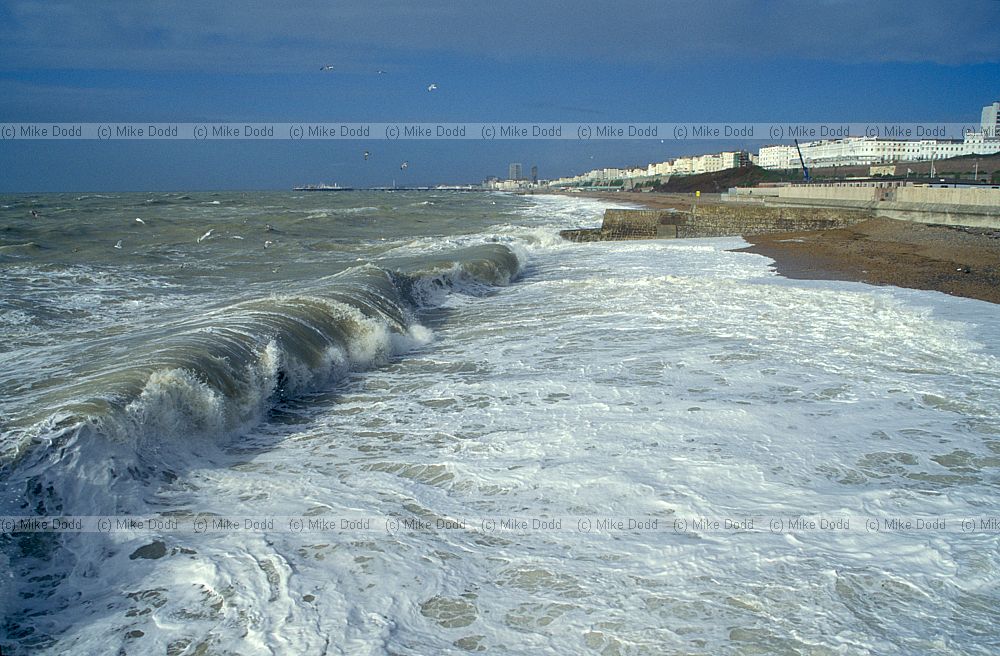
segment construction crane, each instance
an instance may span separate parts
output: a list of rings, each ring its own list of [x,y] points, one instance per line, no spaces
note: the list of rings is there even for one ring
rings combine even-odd
[[[811,182],[811,177],[808,169],[805,164],[803,156],[797,139],[794,140],[800,161],[802,168],[804,177],[804,181],[807,183]]]

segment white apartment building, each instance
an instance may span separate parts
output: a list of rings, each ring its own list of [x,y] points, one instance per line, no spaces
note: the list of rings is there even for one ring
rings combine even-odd
[[[987,139],[1000,139],[1000,100],[984,107],[982,111],[981,120],[981,127],[983,135]]]
[[[842,139],[800,143],[803,158],[808,166],[864,166],[901,161],[933,160],[968,155],[985,155],[1000,152],[1000,141],[983,138],[982,133],[970,133],[962,140],[931,140],[909,141],[881,139],[876,137],[850,137]],[[791,169],[800,167],[799,157],[794,145],[774,145],[761,148],[758,154],[758,165],[767,169]]]
[[[665,178],[675,175],[679,176],[713,172],[739,167],[744,160],[745,154],[739,151],[729,151],[721,153],[684,157],[657,163],[651,163],[644,167],[618,168],[609,168],[597,169],[580,175],[555,179],[548,182],[549,186],[571,186],[598,183],[606,183],[616,180],[631,180],[660,177]]]
[[[701,156],[695,168],[700,168],[699,172],[714,172],[739,167],[741,162],[741,153],[736,151],[729,151],[716,154]]]
[[[798,167],[798,157],[794,146],[782,145],[772,145],[761,147],[758,152],[756,164],[761,167],[767,169],[790,169]]]
[[[983,108],[981,123],[982,131],[966,133],[962,140],[944,140],[930,139],[915,141],[884,139],[873,137],[849,137],[841,139],[810,142],[800,144],[803,158],[808,166],[867,166],[900,161],[915,161],[947,158],[968,155],[986,155],[1000,152],[1000,102],[995,102]],[[799,157],[794,145],[773,145],[763,147],[758,151],[757,164],[765,169],[791,169],[800,167]]]

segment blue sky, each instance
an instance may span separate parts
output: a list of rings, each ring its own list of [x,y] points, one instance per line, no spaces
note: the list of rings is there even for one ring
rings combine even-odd
[[[175,2],[12,0],[0,3],[0,122],[207,122],[662,121],[925,121],[976,122],[981,106],[1000,98],[1000,2],[990,0],[857,2],[852,0],[668,2],[445,2]],[[0,191],[207,189],[285,189],[304,182],[337,181],[344,185],[411,184],[477,181],[488,175],[504,175],[509,161],[538,165],[542,177],[666,159],[677,155],[738,147],[757,148],[762,142],[556,141],[301,141],[173,142],[0,141]],[[318,71],[323,64],[335,65],[332,74]]]

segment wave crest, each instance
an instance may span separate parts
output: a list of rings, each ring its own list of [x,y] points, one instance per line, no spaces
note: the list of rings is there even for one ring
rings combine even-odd
[[[276,404],[333,385],[350,372],[368,369],[433,340],[433,333],[417,320],[420,310],[439,304],[442,296],[453,292],[477,294],[512,282],[522,269],[522,258],[505,244],[484,244],[393,267],[359,266],[321,280],[308,295],[275,296],[226,306],[181,325],[172,333],[143,344],[123,363],[102,363],[98,370],[54,392],[45,404],[47,414],[24,436],[59,461],[70,443],[75,451],[83,442],[96,441],[95,458],[112,442],[133,448],[139,459],[155,467],[165,452],[192,442],[216,441],[234,436],[261,421]],[[84,433],[66,427],[90,426]]]

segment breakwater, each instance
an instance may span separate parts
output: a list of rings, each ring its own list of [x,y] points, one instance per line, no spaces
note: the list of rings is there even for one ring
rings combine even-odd
[[[566,239],[577,242],[710,237],[752,235],[843,228],[873,218],[871,210],[853,209],[800,207],[771,207],[756,205],[720,204],[693,204],[689,210],[634,210],[606,209],[601,228],[566,230],[559,232]]]

